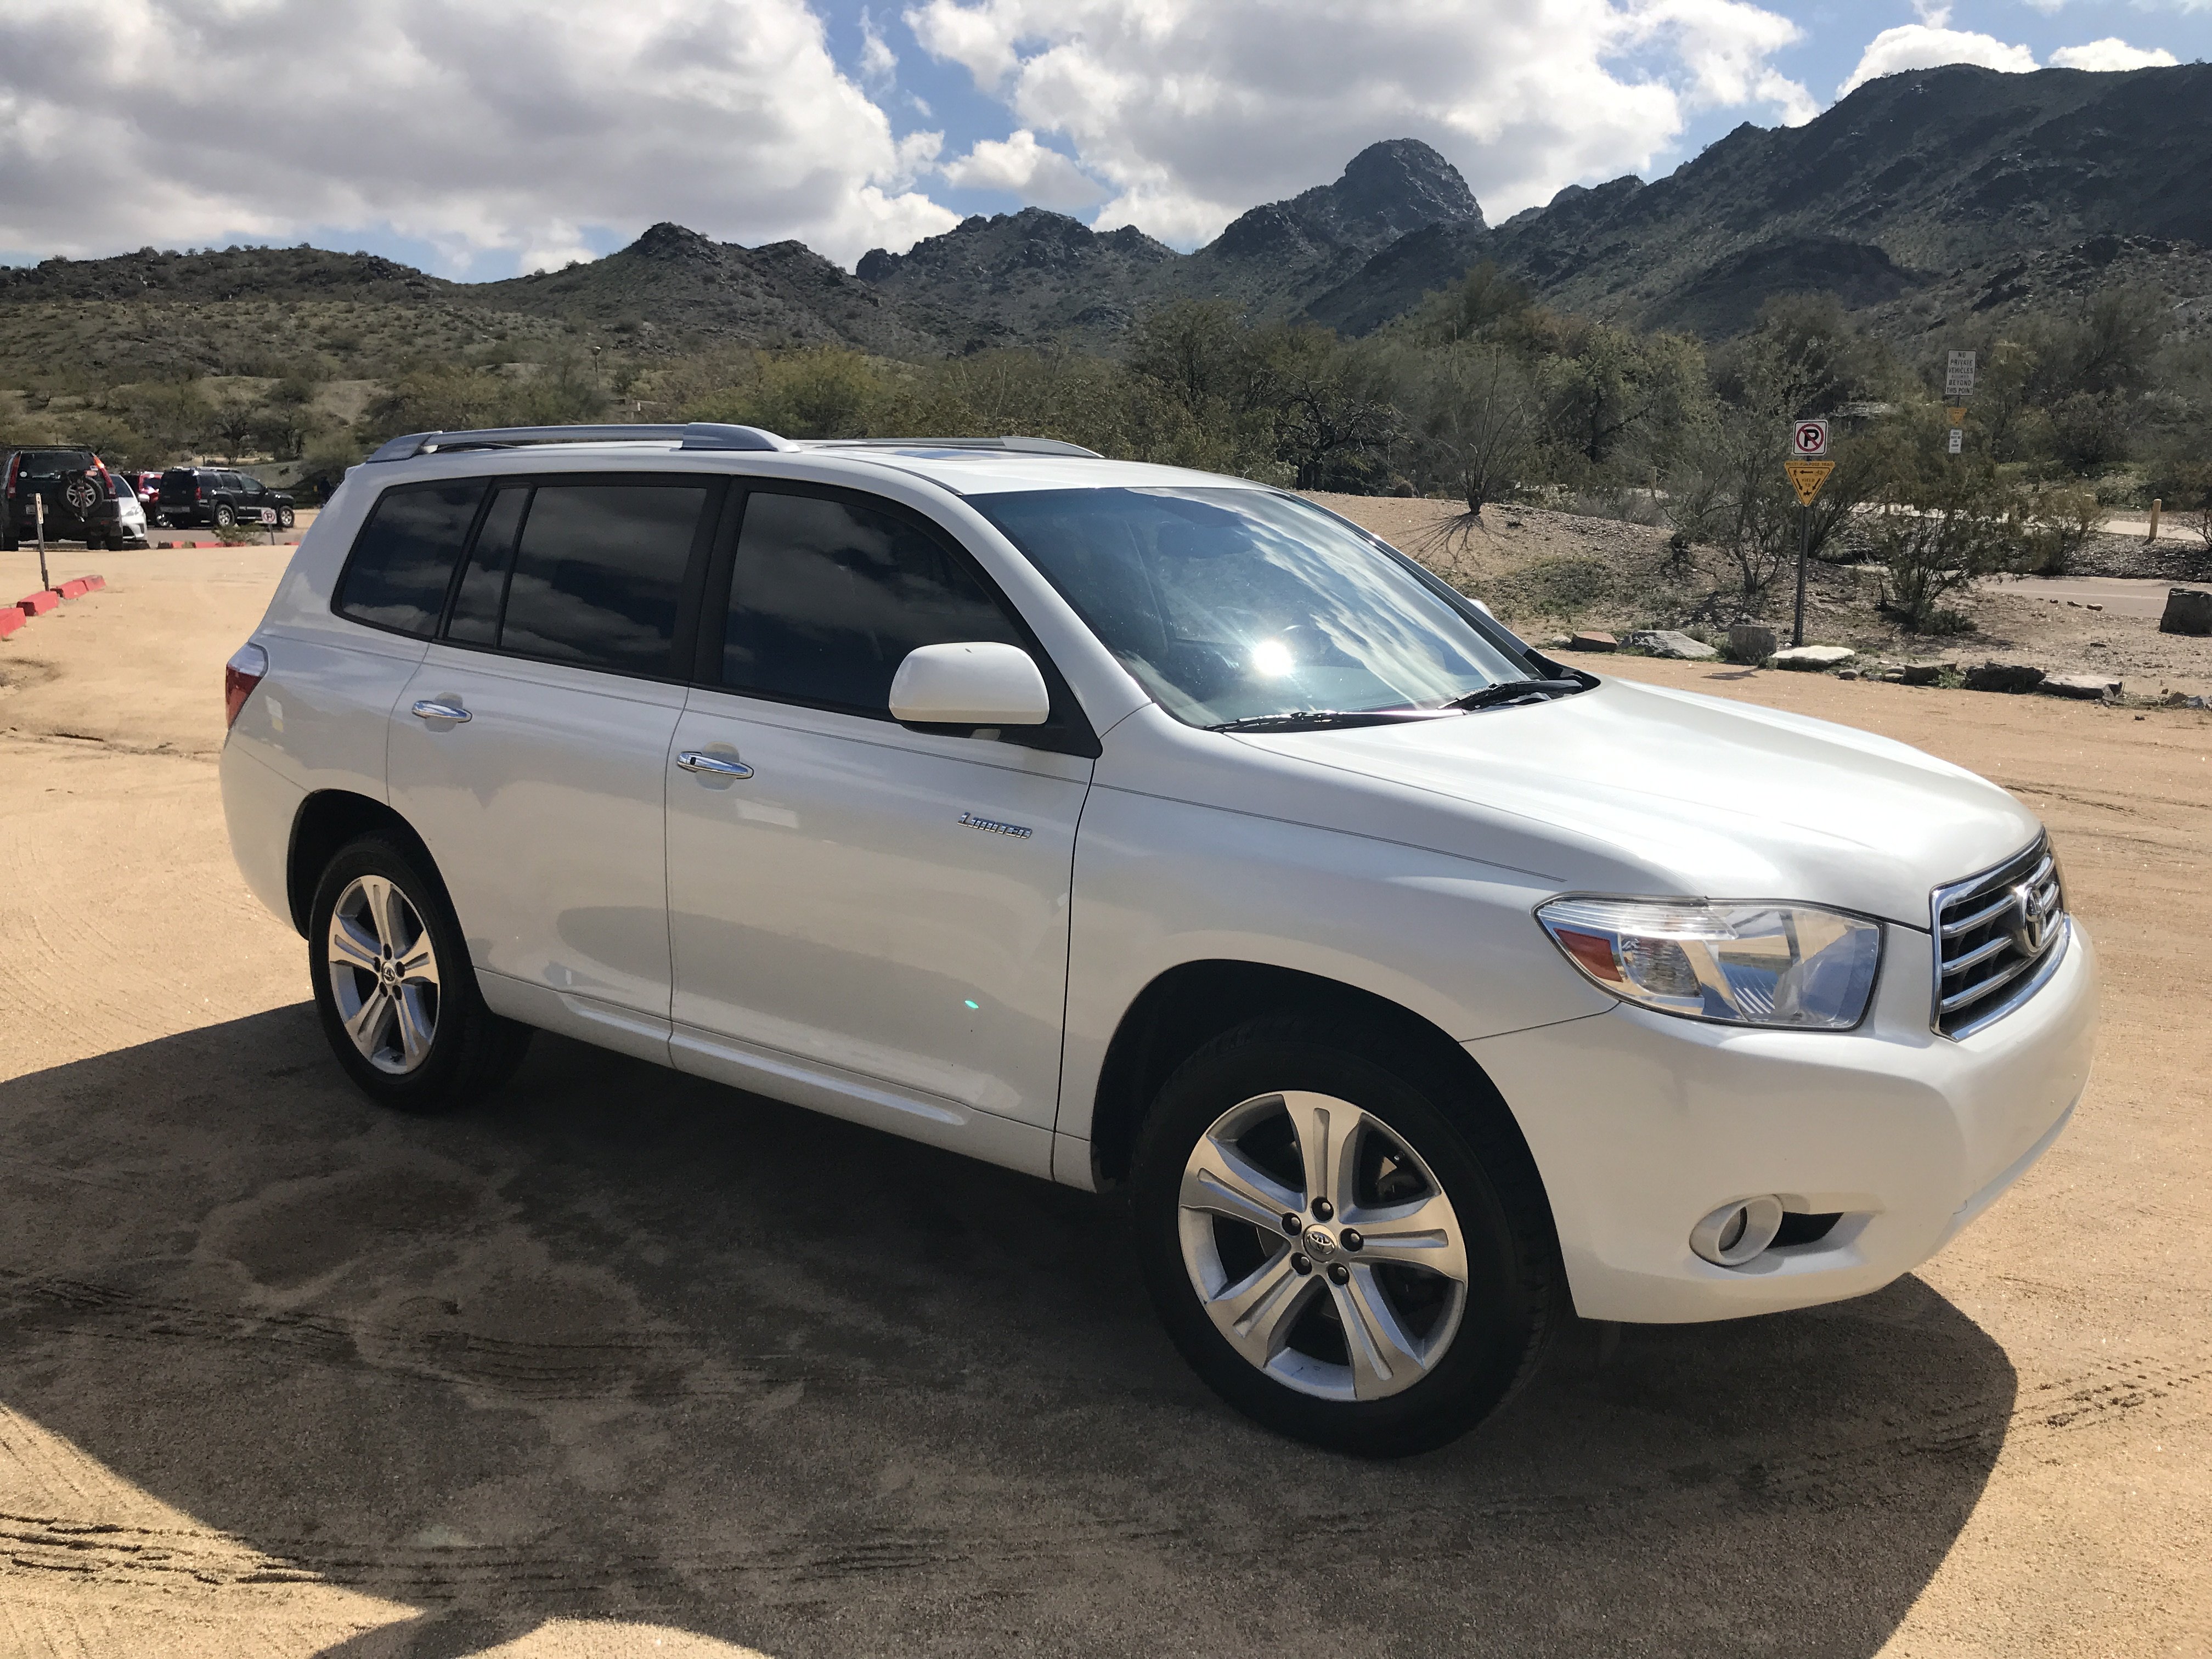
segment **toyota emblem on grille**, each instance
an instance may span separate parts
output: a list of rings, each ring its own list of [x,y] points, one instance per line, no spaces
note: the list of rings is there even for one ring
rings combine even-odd
[[[2014,888],[2012,895],[2019,917],[2010,931],[2014,944],[2024,956],[2033,957],[2040,953],[2046,942],[2056,897],[2045,897],[2031,884],[2026,883]]]

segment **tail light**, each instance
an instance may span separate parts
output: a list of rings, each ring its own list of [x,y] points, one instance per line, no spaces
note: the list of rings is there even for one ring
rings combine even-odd
[[[21,465],[21,456],[11,457],[9,465],[5,486],[5,494],[10,498],[15,494],[17,480]]]
[[[266,674],[269,661],[264,648],[251,641],[240,648],[226,664],[224,685],[227,731],[234,723],[246,701]]]

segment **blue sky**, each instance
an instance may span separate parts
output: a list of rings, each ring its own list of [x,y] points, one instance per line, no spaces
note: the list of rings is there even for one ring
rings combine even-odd
[[[1852,76],[1964,59],[2015,69],[2212,58],[2212,0],[627,0],[622,8],[576,9],[570,1],[256,0],[10,0],[0,29],[0,261],[254,242],[367,249],[450,277],[484,280],[610,252],[662,217],[745,245],[796,237],[848,267],[868,246],[902,247],[959,219],[1037,204],[1195,246],[1243,209],[1328,179],[1365,143],[1405,135],[1432,143],[1462,170],[1494,222],[1575,183],[1665,173],[1736,125],[1810,119]]]

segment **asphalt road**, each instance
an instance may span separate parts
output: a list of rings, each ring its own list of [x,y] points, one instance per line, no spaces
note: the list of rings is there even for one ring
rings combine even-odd
[[[1644,662],[1618,669],[1859,720],[1985,767],[2051,817],[2116,1004],[2094,1094],[2051,1157],[1941,1259],[1874,1297],[1808,1313],[1692,1328],[1581,1328],[1546,1381],[1483,1431],[1444,1452],[1395,1465],[1343,1461],[1273,1438],[1223,1408],[1186,1372],[1151,1318],[1115,1206],[550,1037],[489,1110],[441,1122],[381,1115],[345,1085],[313,1027],[301,942],[246,896],[228,863],[215,783],[221,663],[252,625],[283,551],[101,555],[111,583],[0,647],[0,1655],[771,1654],[780,1659],[933,1655],[2204,1654],[2212,1620],[2212,1340],[2203,1044],[2212,720]]]

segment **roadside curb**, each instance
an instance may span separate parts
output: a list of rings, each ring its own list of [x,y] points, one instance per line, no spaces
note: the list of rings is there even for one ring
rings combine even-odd
[[[27,619],[26,611],[19,605],[0,607],[0,638],[4,638],[23,626]]]
[[[27,617],[43,615],[57,607],[61,601],[61,595],[57,590],[45,589],[26,595],[16,603]]]

